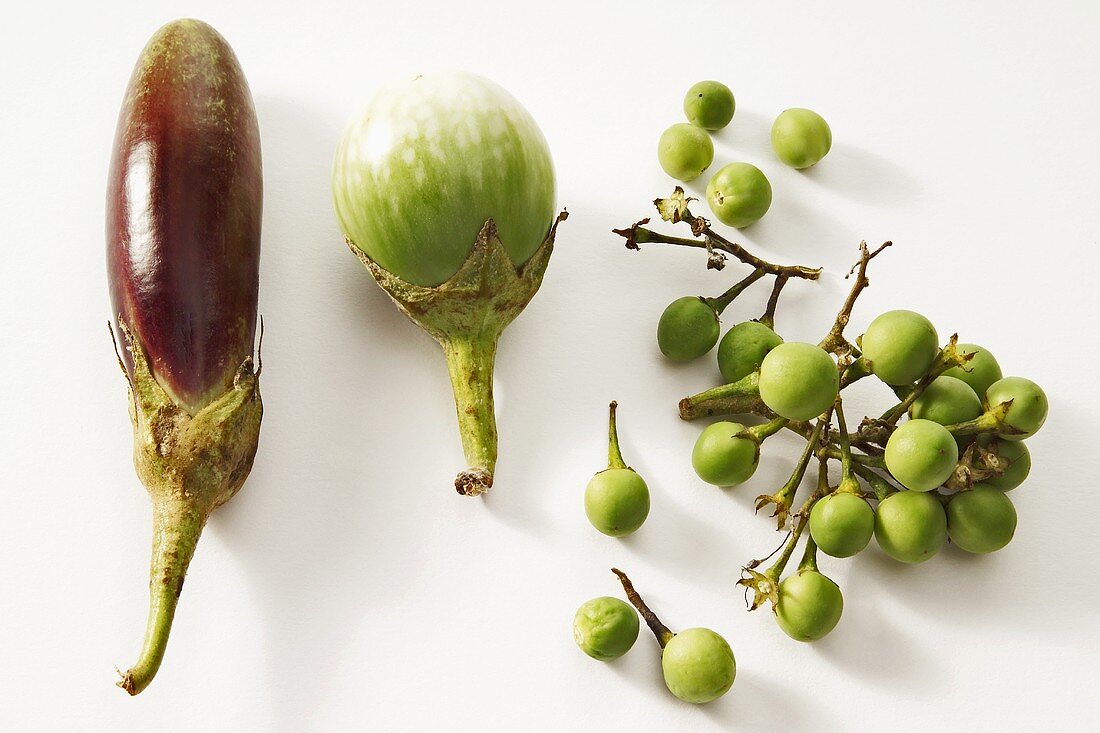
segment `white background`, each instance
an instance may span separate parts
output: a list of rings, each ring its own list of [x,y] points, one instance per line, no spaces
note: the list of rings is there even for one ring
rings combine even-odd
[[[1078,2],[603,3],[147,2],[127,5],[27,3],[0,25],[3,261],[0,379],[0,728],[327,731],[361,724],[376,730],[884,730],[1073,729],[1094,705],[1097,642],[1096,482],[1097,240],[1100,5]],[[833,318],[858,241],[893,239],[853,317],[852,336],[882,309],[909,307],[995,352],[1006,372],[1036,378],[1051,397],[1048,427],[1031,441],[1033,478],[1012,495],[1021,516],[1016,540],[997,556],[969,557],[949,547],[925,566],[901,567],[872,546],[855,560],[822,562],[846,594],[845,616],[832,636],[813,646],[788,640],[765,609],[749,615],[734,584],[743,562],[768,553],[781,538],[750,504],[782,483],[800,446],[785,434],[767,445],[762,467],[748,485],[724,492],[694,478],[688,456],[700,426],[677,420],[676,399],[716,383],[712,356],[682,368],[661,360],[652,333],[663,305],[681,294],[717,294],[745,271],[706,272],[699,251],[626,250],[610,230],[651,214],[649,201],[673,186],[654,160],[659,132],[680,118],[683,91],[703,77],[728,82],[739,104],[731,127],[716,136],[716,164],[747,159],[767,172],[776,193],[770,214],[739,239],[770,259],[825,266],[820,284],[791,283],[777,322],[787,339],[818,340]],[[254,470],[241,494],[211,519],[190,572],[165,663],[153,686],[133,700],[112,685],[136,655],[145,619],[150,507],[131,465],[125,390],[104,325],[109,315],[103,251],[104,187],[117,110],[134,60],[158,25],[184,14],[211,21],[233,44],[251,84],[262,131],[266,192],[260,306],[266,320],[263,431]],[[341,129],[378,86],[394,77],[446,66],[488,74],[516,95],[540,122],[557,160],[561,203],[571,210],[541,292],[504,336],[496,376],[502,451],[494,491],[481,501],[456,496],[450,481],[462,463],[446,371],[438,346],[401,316],[342,243],[329,200],[329,165]],[[730,695],[704,708],[680,703],[663,688],[656,642],[647,634],[616,664],[586,659],[571,641],[571,616],[584,599],[619,592],[610,565],[624,567],[670,627],[710,626],[730,639],[740,667]],[[605,464],[605,409],[618,398],[624,452],[654,491],[651,518],[633,538],[613,541],[588,526],[580,502],[585,481]],[[786,106],[813,107],[832,124],[832,154],[808,173],[783,168],[768,150],[769,121]],[[856,391],[849,412],[881,412],[891,395],[867,382]],[[767,288],[759,285],[729,309],[726,325],[760,314]]]

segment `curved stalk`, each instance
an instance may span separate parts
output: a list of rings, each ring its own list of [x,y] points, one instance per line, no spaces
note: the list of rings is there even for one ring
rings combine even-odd
[[[791,508],[798,489],[807,471],[810,459],[818,448],[825,423],[825,420],[819,420],[808,438],[804,449],[792,473],[781,489],[773,495],[761,495],[757,497],[755,507],[757,512],[769,504],[775,504],[775,509],[772,515],[777,519],[777,530],[781,530],[786,526]]]
[[[841,482],[837,488],[837,492],[861,493],[859,484],[854,472],[854,464],[848,432],[843,410],[842,401],[839,395],[834,406],[834,410],[838,423],[838,431],[842,472]]]
[[[617,469],[627,468],[622,456],[618,440],[616,420],[617,402],[613,400],[609,406],[608,457],[609,455],[609,468]]]
[[[187,569],[206,521],[207,513],[179,498],[173,498],[155,500],[153,507],[153,531],[150,573],[150,606],[143,646],[137,663],[123,674],[117,684],[131,695],[137,695],[151,683],[162,662]]]
[[[817,547],[816,543],[813,539],[812,534],[808,534],[806,544],[803,555],[798,567],[798,571],[807,570],[818,571],[817,558]]]
[[[870,488],[876,500],[881,501],[891,494],[895,493],[899,490],[892,485],[884,478],[867,467],[855,463],[854,468],[855,473],[865,480]]]
[[[777,275],[764,312],[758,321],[769,328],[774,330],[774,317],[780,295],[782,291],[789,279],[789,275]]]
[[[627,575],[617,568],[611,568],[612,572],[618,577],[623,587],[628,599],[646,622],[662,649],[669,643],[675,634],[666,626],[662,623],[656,615],[648,606],[637,592]]]
[[[945,372],[954,367],[964,365],[972,358],[974,354],[960,354],[957,350],[958,335],[953,333],[948,344],[940,350],[928,371],[912,388],[894,387],[895,392],[901,401],[888,410],[879,418],[881,422],[893,425],[910,409],[915,402],[934,381]]]
[[[1004,423],[1008,411],[1011,406],[1011,399],[998,405],[991,407],[980,416],[971,420],[946,426],[948,430],[955,437],[1004,432],[1015,430]]]
[[[724,312],[725,308],[746,289],[755,282],[765,276],[765,271],[756,268],[754,271],[730,288],[724,293],[716,298],[703,298],[720,316]]]
[[[754,426],[747,428],[744,432],[748,434],[754,440],[759,443],[783,429],[791,422],[788,418],[777,417],[764,424]]]
[[[498,445],[494,410],[493,383],[494,362],[497,345],[496,339],[476,339],[454,338],[441,341],[445,355],[453,390],[462,445],[468,467],[459,473],[455,481],[456,490],[462,495],[475,496],[482,494],[492,486]]]

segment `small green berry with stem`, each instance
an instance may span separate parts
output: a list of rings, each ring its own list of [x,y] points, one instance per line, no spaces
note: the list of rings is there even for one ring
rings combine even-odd
[[[904,563],[923,563],[938,553],[948,539],[966,552],[983,553],[998,550],[1013,538],[1017,515],[1004,492],[1019,486],[1031,471],[1031,455],[1021,441],[1038,431],[1047,419],[1048,400],[1040,387],[1027,379],[1001,376],[1001,368],[985,348],[959,342],[955,334],[941,347],[929,319],[911,311],[890,311],[873,320],[860,338],[851,341],[844,335],[859,295],[869,286],[868,264],[892,243],[871,250],[862,242],[852,285],[829,331],[818,344],[785,342],[774,333],[775,304],[787,279],[817,279],[819,271],[798,266],[778,266],[761,260],[712,230],[708,222],[689,211],[690,199],[678,188],[670,197],[654,201],[664,221],[689,224],[694,238],[673,237],[647,229],[648,218],[617,232],[632,250],[644,243],[661,243],[705,249],[708,269],[723,269],[730,255],[776,281],[764,317],[732,328],[719,348],[719,364],[726,383],[680,400],[681,419],[737,417],[708,426],[693,451],[693,464],[702,478],[722,485],[748,480],[759,461],[759,441],[753,441],[753,430],[794,432],[807,442],[789,479],[777,492],[757,497],[757,511],[773,505],[778,530],[790,529],[777,558],[765,571],[757,569],[768,557],[745,565],[740,583],[753,593],[750,610],[770,602],[782,629],[796,639],[813,640],[830,632],[840,618],[844,603],[839,588],[816,568],[818,550],[836,557],[849,557],[865,549],[873,536],[884,553]],[[853,383],[873,376],[890,388],[898,400],[878,417],[865,417],[849,429],[841,394]],[[818,486],[792,515],[802,481],[812,458],[818,459]],[[806,546],[796,573],[784,578],[784,570],[802,538]],[[828,482],[829,462],[840,462],[841,480],[834,489]],[[745,429],[744,414],[764,419],[765,424]]]
[[[723,637],[710,629],[698,627],[675,633],[665,626],[639,595],[627,575],[613,567],[612,572],[618,577],[629,600],[649,626],[662,650],[662,671],[667,688],[678,698],[688,703],[703,704],[717,699],[727,693],[732,686],[736,676],[736,661],[731,647]]]
[[[718,486],[732,486],[742,483],[751,477],[759,464],[760,446],[764,440],[783,429],[788,421],[783,418],[778,418],[765,424],[749,427],[734,422],[722,421],[708,426],[697,439],[692,455],[692,464],[698,476],[708,483]]]
[[[841,456],[842,478],[836,490],[815,502],[810,512],[809,527],[811,538],[822,551],[831,556],[841,558],[850,557],[862,551],[869,543],[874,531],[874,511],[864,496],[855,472],[849,437],[839,396],[834,409],[837,419]]]
[[[592,525],[603,534],[616,537],[626,536],[637,530],[644,522],[650,510],[650,494],[647,484],[638,473],[625,464],[619,446],[616,419],[617,402],[611,401],[609,408],[608,451],[608,468],[594,475],[587,485],[584,496],[585,512]]]
[[[763,272],[755,270],[715,299],[698,296],[686,296],[677,299],[666,307],[659,320],[657,330],[657,342],[662,353],[671,360],[678,362],[687,362],[698,358],[709,352],[718,340],[720,328],[720,315],[736,297],[757,280],[764,276]]]

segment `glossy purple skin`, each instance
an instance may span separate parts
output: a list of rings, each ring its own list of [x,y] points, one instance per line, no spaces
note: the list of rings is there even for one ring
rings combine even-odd
[[[261,157],[257,121],[249,88],[233,51],[223,37],[207,24],[193,20],[177,20],[159,29],[142,52],[129,83],[119,117],[108,184],[106,232],[108,274],[114,318],[128,326],[144,348],[156,379],[181,407],[193,414],[230,388],[236,370],[252,354],[256,323],[262,201]],[[124,352],[127,369],[132,373],[130,355]]]

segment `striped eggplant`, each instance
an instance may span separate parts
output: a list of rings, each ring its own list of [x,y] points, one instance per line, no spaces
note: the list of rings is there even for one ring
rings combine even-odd
[[[122,675],[119,685],[133,696],[150,684],[162,661],[186,571],[209,513],[236,494],[248,475],[256,452],[262,409],[253,352],[256,323],[262,201],[262,179],[258,127],[250,91],[234,53],[223,37],[207,23],[180,19],[161,28],[144,48],[128,84],[118,122],[108,183],[106,230],[108,275],[116,339],[125,346],[119,358],[128,382],[136,469],[153,502],[153,532],[148,625],[139,661]]]
[[[348,245],[405,314],[442,344],[450,374],[467,468],[459,473],[454,485],[460,494],[479,495],[492,486],[498,446],[493,399],[493,371],[497,342],[504,328],[523,310],[539,288],[552,250],[558,218],[554,218],[556,185],[552,160],[546,141],[531,115],[506,91],[487,79],[460,71],[421,75],[389,86],[376,95],[363,115],[351,123],[338,146],[333,173],[334,204]]]

